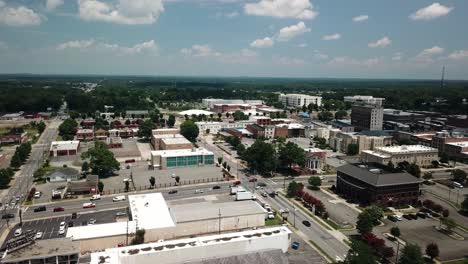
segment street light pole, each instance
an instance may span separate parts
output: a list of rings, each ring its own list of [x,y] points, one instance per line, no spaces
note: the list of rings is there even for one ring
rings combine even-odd
[[[293,222],[294,220],[293,225],[295,228],[296,226],[296,209],[294,204],[293,206],[293,210],[294,218]]]

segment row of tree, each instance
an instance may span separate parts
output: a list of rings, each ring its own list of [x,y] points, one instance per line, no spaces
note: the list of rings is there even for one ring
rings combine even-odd
[[[18,169],[27,159],[32,149],[32,147],[30,142],[25,142],[27,143],[22,143],[21,145],[17,147],[13,156],[10,162],[10,166],[15,169]]]
[[[14,175],[14,173],[13,169],[9,168],[3,168],[5,169],[0,169],[0,189],[3,189],[8,187],[10,182],[12,179]]]

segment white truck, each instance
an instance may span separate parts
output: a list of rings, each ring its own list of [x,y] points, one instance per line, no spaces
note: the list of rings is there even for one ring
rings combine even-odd
[[[246,191],[244,187],[240,186],[231,186],[230,189],[230,194],[233,195],[238,193],[239,192],[244,192]]]
[[[246,191],[241,191],[243,192],[237,192],[236,195],[236,201],[251,200],[256,200],[256,196],[254,195],[250,192]]]

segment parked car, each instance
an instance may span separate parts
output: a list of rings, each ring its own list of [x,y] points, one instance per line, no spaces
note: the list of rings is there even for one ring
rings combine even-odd
[[[65,233],[65,227],[61,228],[59,230],[59,235],[64,235]]]
[[[57,207],[53,209],[53,212],[60,212],[66,210],[62,207]]]
[[[92,218],[88,220],[88,225],[94,225],[96,223],[96,219]]]
[[[40,198],[42,194],[40,191],[36,191],[34,195],[34,198]]]
[[[21,235],[22,233],[22,228],[19,228],[15,230],[14,235],[16,237]]]
[[[454,187],[460,188],[464,188],[464,187],[461,183],[457,182],[453,182]]]
[[[427,213],[420,212],[419,211],[416,215],[421,218],[425,219],[427,217],[426,214]]]
[[[175,194],[179,192],[176,190],[171,190],[167,193],[170,194]]]
[[[2,219],[11,219],[15,217],[16,216],[12,213],[10,213],[2,215]]]
[[[35,239],[41,239],[43,235],[43,232],[37,232],[35,236]]]
[[[74,226],[74,222],[73,221],[69,221],[68,223],[68,227],[73,227]]]
[[[195,194],[204,193],[203,189],[196,189],[195,192]]]
[[[267,185],[267,184],[263,182],[259,182],[257,185],[262,187],[266,187]]]
[[[213,186],[212,188],[213,190],[220,189],[221,189],[221,186],[215,185],[217,186]]]
[[[394,216],[396,215],[391,215],[387,216],[387,219],[393,222],[398,222],[398,219]]]
[[[413,220],[413,218],[408,214],[404,214],[403,217],[408,220]]]
[[[118,217],[122,216],[126,216],[128,214],[125,212],[117,212],[116,215]]]
[[[84,203],[83,206],[84,209],[89,208],[94,208],[95,206],[95,204],[90,202],[86,203]]]
[[[309,221],[305,220],[301,222],[303,223],[303,225],[307,226],[305,227],[310,227],[311,225],[311,223]]]
[[[262,197],[268,197],[268,194],[266,192],[262,192],[261,196],[262,194]]]
[[[255,178],[251,178],[250,177],[249,182],[257,182],[257,179]]]
[[[113,202],[117,202],[124,201],[126,200],[125,196],[117,196],[112,198]]]
[[[35,212],[39,212],[46,211],[46,206],[41,206],[34,208],[33,212],[34,211]]]
[[[415,220],[419,219],[417,218],[419,217],[415,214],[410,214],[410,217]]]

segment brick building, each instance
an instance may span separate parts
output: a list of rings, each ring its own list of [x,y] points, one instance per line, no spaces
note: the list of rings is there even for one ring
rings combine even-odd
[[[69,156],[76,155],[78,152],[80,141],[53,141],[51,144],[49,152],[51,156],[55,157],[60,156]]]

